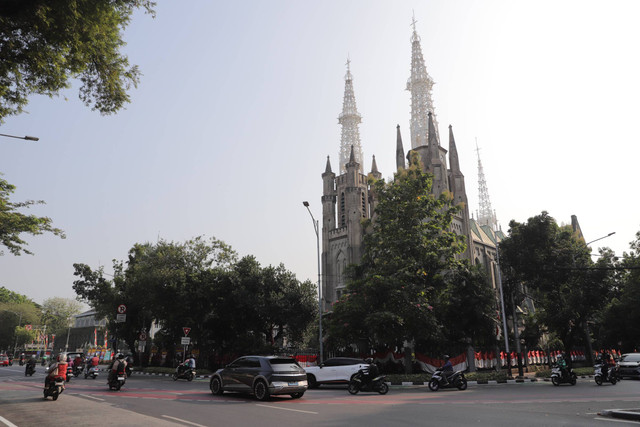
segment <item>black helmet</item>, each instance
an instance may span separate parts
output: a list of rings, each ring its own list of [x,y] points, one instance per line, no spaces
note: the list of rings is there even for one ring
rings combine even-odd
[[[447,361],[451,358],[450,357],[449,355],[444,355],[444,360]]]
[[[365,363],[370,364],[374,363],[373,362],[373,359],[371,358],[367,358],[366,360],[365,358]]]
[[[119,352],[116,356],[117,359],[123,359],[125,358],[124,354],[120,353]]]

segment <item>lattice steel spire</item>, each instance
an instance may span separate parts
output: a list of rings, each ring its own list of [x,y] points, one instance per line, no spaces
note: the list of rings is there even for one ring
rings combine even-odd
[[[477,139],[476,142],[476,150],[478,157],[478,172],[479,194],[479,202],[478,223],[481,225],[489,225],[493,231],[497,231],[497,221],[495,211],[492,209],[487,184],[485,178],[477,144]]]
[[[342,127],[341,135],[340,156],[339,173],[345,173],[346,169],[345,165],[349,162],[352,146],[354,151],[355,159],[360,165],[360,172],[363,173],[363,154],[360,141],[359,128],[358,126],[361,122],[361,117],[357,110],[353,86],[353,79],[350,70],[350,59],[347,59],[347,71],[345,77],[345,88],[342,113],[338,117],[339,123]]]
[[[438,142],[440,140],[438,128],[438,123],[432,98],[432,89],[434,82],[427,72],[425,62],[422,53],[420,38],[417,33],[415,23],[416,25],[415,14],[412,21],[413,33],[411,38],[412,46],[411,75],[407,82],[407,90],[411,92],[411,120],[410,127],[412,148],[427,145],[428,141],[428,113],[431,112]]]

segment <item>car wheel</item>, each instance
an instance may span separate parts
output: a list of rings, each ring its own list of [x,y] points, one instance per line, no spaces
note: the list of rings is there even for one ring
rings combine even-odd
[[[437,391],[439,388],[439,381],[435,379],[432,379],[428,384],[429,389],[432,391]]]
[[[465,378],[461,378],[458,384],[457,383],[457,388],[462,391],[467,389],[467,381]]]
[[[253,390],[253,392],[257,400],[261,401],[265,401],[269,400],[270,396],[270,394],[267,385],[264,381],[260,380],[255,383]]]
[[[304,392],[296,392],[298,393],[293,393],[290,395],[293,399],[297,399],[301,398],[304,394]]]
[[[307,374],[308,386],[311,389],[319,388],[317,387],[319,386],[316,380],[316,377],[312,374]]]
[[[378,389],[379,394],[383,395],[389,392],[389,387],[385,382],[381,383]]]
[[[560,385],[560,381],[558,377],[551,377],[552,384],[555,386],[559,386]]]
[[[224,391],[222,385],[221,381],[219,377],[213,377],[210,383],[210,389],[213,395],[222,395]]]

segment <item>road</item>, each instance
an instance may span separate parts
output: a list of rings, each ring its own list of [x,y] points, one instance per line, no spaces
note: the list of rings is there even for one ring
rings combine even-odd
[[[95,380],[81,378],[73,379],[58,401],[43,400],[41,387],[44,379],[44,370],[40,365],[34,377],[24,377],[23,366],[0,367],[0,427],[9,426],[87,425],[108,420],[111,424],[121,426],[171,425],[194,426],[244,426],[249,425],[272,426],[366,426],[427,425],[465,426],[471,425],[566,426],[603,426],[614,423],[638,423],[601,417],[596,414],[603,409],[640,407],[640,381],[625,380],[615,386],[597,386],[592,379],[580,379],[577,385],[555,387],[548,382],[512,384],[471,385],[463,392],[450,389],[432,392],[425,386],[393,387],[386,396],[369,393],[350,396],[342,386],[309,390],[302,399],[293,400],[288,397],[274,397],[270,402],[259,402],[250,397],[227,393],[222,396],[213,396],[208,389],[208,380],[174,381],[168,377],[132,375],[120,392],[108,391],[105,375]]]

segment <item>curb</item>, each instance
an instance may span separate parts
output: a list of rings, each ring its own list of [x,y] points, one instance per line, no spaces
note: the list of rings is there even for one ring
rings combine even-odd
[[[640,421],[640,409],[610,409],[608,410],[604,410],[598,413],[598,415],[629,420]]]

